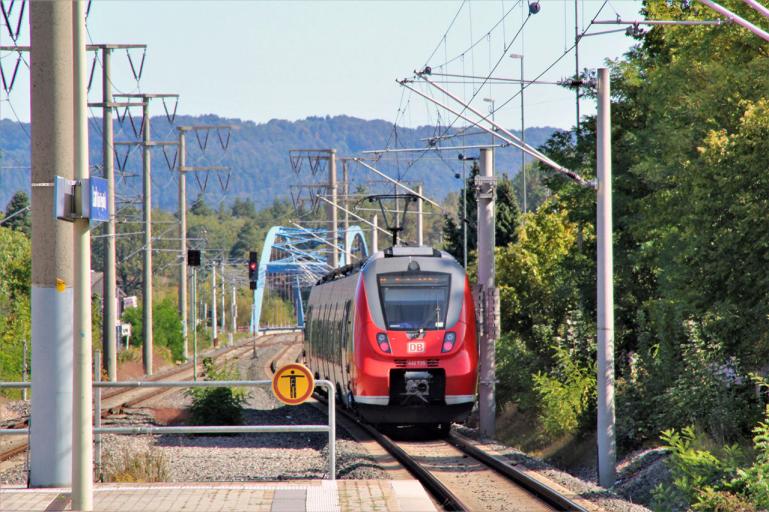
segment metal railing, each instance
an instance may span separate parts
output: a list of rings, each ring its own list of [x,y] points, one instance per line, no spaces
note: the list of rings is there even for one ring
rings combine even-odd
[[[336,425],[335,403],[333,399],[328,400],[328,425],[254,425],[230,426],[191,426],[157,427],[138,426],[124,427],[101,427],[101,388],[141,388],[242,387],[271,386],[272,380],[232,380],[230,381],[167,381],[163,382],[139,381],[94,382],[94,426],[93,430],[96,447],[95,461],[99,467],[101,463],[101,434],[148,434],[152,435],[171,434],[206,434],[285,433],[328,432],[328,455],[329,479],[335,480],[336,457],[335,432]],[[0,389],[22,389],[31,387],[31,383],[0,382]],[[29,435],[29,428],[21,429],[0,429],[0,435]],[[336,394],[334,384],[327,380],[317,380],[314,385],[326,387],[331,398]]]
[[[335,407],[334,400],[329,400],[328,425],[253,425],[231,426],[200,426],[154,427],[139,426],[123,427],[101,427],[101,388],[124,388],[225,387],[241,387],[272,386],[272,380],[232,380],[228,381],[168,381],[162,382],[138,381],[94,382],[94,414],[95,424],[94,431],[97,450],[97,461],[100,461],[100,434],[149,434],[153,435],[166,434],[212,434],[257,433],[287,433],[328,432],[329,479],[335,480],[336,455],[335,444]],[[326,380],[316,380],[316,386],[325,386],[328,390],[330,398],[335,395],[335,388],[333,382]]]
[[[31,382],[0,382],[0,390],[5,389],[19,389],[26,390],[31,388]],[[29,428],[15,429],[0,429],[0,435],[29,435]]]

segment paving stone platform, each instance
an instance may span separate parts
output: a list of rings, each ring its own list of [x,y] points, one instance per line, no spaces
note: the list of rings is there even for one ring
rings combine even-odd
[[[94,491],[94,512],[234,512],[253,511],[276,512],[336,512],[383,511],[421,512],[436,511],[435,507],[420,483],[414,480],[323,480],[286,483],[221,483],[181,484],[96,484]],[[72,511],[70,489],[30,489],[6,486],[0,488],[0,512],[28,511]]]

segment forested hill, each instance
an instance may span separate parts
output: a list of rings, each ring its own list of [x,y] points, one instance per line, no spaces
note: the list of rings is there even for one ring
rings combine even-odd
[[[233,124],[239,128],[233,131],[227,151],[221,149],[227,137],[211,133],[206,145],[201,137],[200,145],[193,134],[188,135],[188,165],[224,165],[232,169],[226,194],[213,172],[209,177],[205,194],[208,204],[217,205],[223,200],[230,202],[236,197],[253,199],[258,207],[270,205],[275,198],[289,198],[288,184],[296,182],[288,157],[288,149],[307,148],[314,149],[335,148],[340,156],[355,155],[361,150],[394,147],[397,138],[397,147],[425,147],[424,139],[442,132],[442,128],[427,126],[411,129],[399,127],[395,133],[391,123],[383,120],[365,120],[346,116],[328,117],[313,117],[293,122],[275,119],[263,124],[209,115],[192,117],[179,115],[174,125]],[[455,152],[444,152],[443,159],[437,158],[434,152],[424,155],[412,166],[409,162],[421,154],[400,154],[396,163],[394,156],[376,166],[392,175],[400,174],[407,180],[422,181],[432,197],[443,198],[449,191],[459,189],[461,181],[454,178],[454,172],[462,172]],[[0,120],[0,149],[2,156],[0,167],[0,206],[4,206],[16,190],[29,191],[30,126],[9,120]],[[155,148],[152,157],[153,179],[153,204],[164,209],[176,210],[177,188],[161,148]],[[122,196],[137,195],[141,188],[141,150],[134,146],[126,161],[126,178],[118,180],[118,193]],[[101,175],[101,118],[90,122],[90,156],[92,166],[97,166],[96,174]],[[497,151],[498,171],[514,175],[520,165],[520,151],[511,148]],[[168,122],[165,116],[152,117],[151,132],[153,140],[176,141],[176,131]],[[542,144],[556,130],[552,128],[528,128],[525,140],[535,146]],[[489,143],[489,135],[467,130],[471,135],[446,140],[444,145]],[[136,140],[129,120],[126,116],[122,123],[115,119],[116,140]],[[353,182],[375,177],[367,171],[357,168],[352,170]],[[199,185],[191,178],[188,188],[188,196],[193,199],[199,192]],[[124,159],[127,146],[120,146],[117,152],[120,160]],[[168,149],[168,159],[173,163],[174,149]],[[477,154],[478,150],[469,150],[466,154]],[[134,123],[139,127],[141,119],[135,118]]]

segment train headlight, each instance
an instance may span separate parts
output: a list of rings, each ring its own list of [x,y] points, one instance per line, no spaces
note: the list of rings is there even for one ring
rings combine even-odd
[[[444,336],[442,348],[442,352],[448,352],[452,350],[455,344],[456,340],[456,333],[452,331],[447,331]]]
[[[385,333],[378,333],[376,336],[377,343],[380,349],[381,350],[386,353],[390,353],[391,351],[389,341]]]

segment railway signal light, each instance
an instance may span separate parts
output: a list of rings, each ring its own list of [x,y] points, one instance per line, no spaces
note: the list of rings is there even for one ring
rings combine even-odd
[[[248,265],[249,275],[249,285],[251,290],[255,290],[257,286],[258,272],[257,251],[249,251],[249,261]]]
[[[200,266],[201,262],[201,250],[187,250],[187,262],[188,266],[196,267]]]

